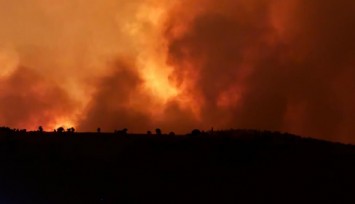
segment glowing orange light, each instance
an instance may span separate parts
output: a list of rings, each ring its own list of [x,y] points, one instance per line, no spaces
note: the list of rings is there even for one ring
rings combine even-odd
[[[145,68],[143,72],[143,77],[145,81],[146,88],[150,90],[153,96],[157,97],[164,102],[171,98],[172,98],[178,95],[178,89],[172,85],[168,78],[168,73],[167,69],[162,68],[155,64],[156,63],[152,61],[147,63]]]
[[[68,128],[75,127],[75,122],[71,120],[67,119],[68,120],[62,119],[64,120],[59,120],[53,124],[48,126],[50,127],[48,128],[52,128],[49,130],[53,130],[56,129],[60,127],[62,127],[66,129]]]
[[[1,65],[0,73],[0,77],[6,77],[12,74],[18,66],[19,62],[19,61],[18,57],[16,53],[10,50],[0,50],[0,67]]]

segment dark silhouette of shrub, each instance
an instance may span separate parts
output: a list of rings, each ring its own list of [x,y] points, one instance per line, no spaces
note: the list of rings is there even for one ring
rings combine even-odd
[[[214,134],[214,129],[213,126],[209,132],[209,134]]]
[[[75,132],[75,128],[73,127],[69,128],[67,130],[68,133],[74,133]]]
[[[0,132],[7,133],[13,132],[13,130],[11,128],[7,127],[0,127]]]
[[[58,127],[60,128],[57,128],[57,132],[60,133],[62,133],[66,130],[62,127]]]
[[[101,128],[97,128],[97,133],[101,133]]]
[[[175,133],[174,132],[170,132],[169,135],[170,136],[175,136]]]
[[[147,135],[151,135],[153,133],[151,131],[147,131]]]
[[[41,126],[38,127],[38,132],[43,133],[43,127]]]
[[[161,129],[158,128],[154,131],[156,131],[156,135],[162,135],[162,133]]]
[[[128,130],[129,129],[125,128],[121,130],[116,130],[115,133],[119,135],[127,135]]]
[[[201,135],[201,131],[198,129],[194,129],[193,131],[192,129],[191,135],[194,136],[200,136]]]

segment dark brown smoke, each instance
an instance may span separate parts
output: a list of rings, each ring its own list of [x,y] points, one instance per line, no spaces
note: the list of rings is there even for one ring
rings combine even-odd
[[[355,129],[351,124],[355,123],[354,102],[354,63],[352,59],[355,53],[355,42],[352,37],[355,33],[355,3],[348,1],[300,1],[292,1],[288,4],[277,1],[212,1],[204,2],[202,11],[186,13],[185,9],[190,5],[183,5],[172,18],[167,27],[166,35],[169,40],[169,61],[175,68],[174,76],[177,81],[193,81],[189,89],[194,91],[195,96],[201,97],[201,113],[206,126],[218,125],[223,128],[234,127],[268,129],[289,131],[331,140],[353,141],[352,137]],[[191,79],[184,74],[196,72],[198,77]],[[177,27],[183,27],[182,31],[176,33]],[[188,24],[180,25],[185,20]]]
[[[166,133],[172,131],[186,132],[195,127],[198,123],[194,119],[190,110],[182,107],[176,99],[173,99],[163,106],[154,105],[155,97],[143,92],[144,81],[137,71],[135,65],[122,61],[118,61],[112,65],[112,71],[106,76],[98,80],[95,86],[95,90],[91,100],[88,105],[84,115],[79,122],[79,130],[89,130],[93,131],[98,127],[105,131],[111,131],[126,128],[131,132],[142,133],[156,128],[160,128]]]
[[[88,105],[85,115],[81,120],[79,129],[84,130],[89,130],[94,131],[98,127],[105,131],[109,131],[110,132],[116,129],[128,128],[130,130],[142,132],[146,131],[150,127],[149,122],[149,115],[135,106],[135,101],[140,100],[148,105],[149,105],[149,98],[145,98],[141,95],[137,95],[143,83],[134,66],[124,62],[116,62],[112,68],[113,71],[98,81],[91,101]]]

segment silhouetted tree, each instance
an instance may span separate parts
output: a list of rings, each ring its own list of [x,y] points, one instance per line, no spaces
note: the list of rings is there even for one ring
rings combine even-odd
[[[60,133],[62,133],[66,130],[62,127],[58,127],[60,128],[57,128],[57,132]]]
[[[72,133],[76,132],[75,131],[75,128],[73,127],[70,128]]]
[[[125,128],[121,130],[121,134],[126,135],[127,135],[128,130],[129,129]]]
[[[158,128],[154,131],[156,131],[156,135],[161,135],[162,133],[161,129]]]
[[[43,127],[41,126],[38,127],[38,132],[42,133],[43,131]]]
[[[170,136],[175,136],[175,133],[174,132],[170,132],[169,135]]]
[[[201,131],[198,129],[194,129],[193,131],[192,129],[191,135],[194,136],[200,136],[201,135]]]
[[[121,130],[116,130],[115,133],[119,135],[127,135],[128,130],[129,129],[125,128]]]
[[[0,127],[0,132],[4,132],[9,133],[10,132],[14,132],[11,128],[7,127]]]
[[[147,135],[151,135],[153,133],[151,131],[147,131]]]
[[[97,133],[101,133],[101,128],[97,128]]]
[[[74,133],[75,131],[76,130],[72,127],[70,128],[68,128],[67,131],[69,133]]]

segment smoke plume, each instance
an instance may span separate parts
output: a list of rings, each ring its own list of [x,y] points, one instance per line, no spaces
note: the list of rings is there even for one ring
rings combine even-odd
[[[79,131],[91,131],[99,127],[106,131],[127,128],[132,132],[142,132],[159,127],[166,131],[188,132],[195,127],[204,129],[239,128],[249,128],[285,131],[325,139],[354,143],[355,124],[355,97],[352,93],[355,89],[355,40],[355,3],[345,0],[336,1],[326,0],[291,0],[287,1],[273,0],[193,0],[189,1],[137,0],[130,1],[118,0],[76,0],[53,3],[42,0],[20,0],[10,1],[0,0],[0,99],[0,124],[33,128],[42,125],[47,129],[52,129],[59,125],[76,126]]]

